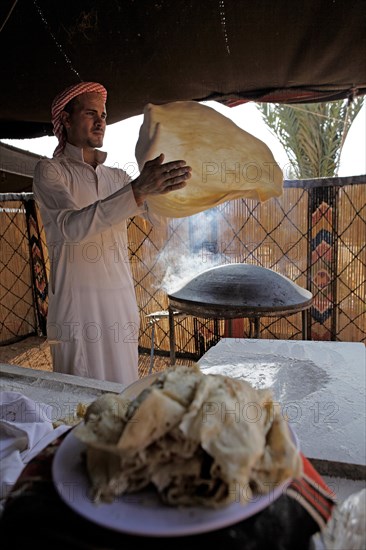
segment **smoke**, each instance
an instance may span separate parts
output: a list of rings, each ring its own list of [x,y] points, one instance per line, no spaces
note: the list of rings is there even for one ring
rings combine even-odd
[[[207,269],[207,264],[202,263],[202,256],[197,254],[189,257],[185,256],[173,257],[167,254],[164,258],[166,265],[165,273],[162,282],[162,289],[168,294],[175,292],[185,285],[190,280],[203,271]]]
[[[170,243],[160,253],[157,262],[160,270],[163,274],[160,288],[168,294],[175,292],[184,286],[190,280],[207,269],[226,263],[223,255],[218,253],[216,245],[213,250],[211,241],[202,244],[201,249],[190,252],[177,247]]]
[[[184,221],[180,220],[171,220],[172,226],[172,238],[167,242],[157,258],[157,262],[160,272],[163,273],[160,288],[168,294],[176,292],[194,277],[211,268],[236,261],[235,253],[229,257],[225,252],[223,244],[220,240],[220,230],[218,220],[218,213],[215,208],[197,214]],[[179,233],[176,229],[182,229]],[[180,238],[175,237],[179,234]]]

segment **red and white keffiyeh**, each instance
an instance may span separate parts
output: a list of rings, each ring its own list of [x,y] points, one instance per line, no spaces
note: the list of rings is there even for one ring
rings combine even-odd
[[[100,93],[102,96],[105,104],[107,99],[107,92],[103,85],[95,82],[83,82],[70,86],[58,94],[52,102],[51,110],[51,114],[54,134],[59,141],[59,143],[54,152],[54,156],[58,156],[63,152],[66,141],[66,137],[61,120],[61,113],[66,105],[70,101],[75,97],[84,93]]]

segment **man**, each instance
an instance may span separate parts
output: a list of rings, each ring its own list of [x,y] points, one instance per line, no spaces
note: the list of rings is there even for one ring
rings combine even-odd
[[[149,216],[144,200],[150,195],[167,193],[184,187],[192,171],[183,159],[163,164],[164,154],[147,163],[133,182],[123,170],[104,166],[107,153],[101,152],[106,125],[106,90],[100,83],[84,82],[66,89],[55,98],[52,105],[52,120],[55,134],[59,141],[53,159],[41,159],[35,169],[33,190],[39,206],[45,230],[50,259],[49,306],[47,326],[54,371],[116,382],[127,385],[138,379],[138,353],[139,315],[129,261],[126,219],[136,215]]]

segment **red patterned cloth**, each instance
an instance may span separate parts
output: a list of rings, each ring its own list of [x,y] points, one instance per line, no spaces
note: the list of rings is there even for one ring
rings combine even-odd
[[[105,104],[107,99],[107,92],[103,85],[95,82],[83,82],[70,86],[58,94],[52,102],[51,110],[53,129],[55,135],[59,141],[59,143],[54,152],[54,156],[59,156],[63,151],[66,142],[66,138],[61,120],[61,113],[66,105],[70,101],[75,97],[84,93],[100,93],[102,96]]]
[[[329,488],[322,478],[305,456],[301,454],[303,465],[303,474],[301,479],[293,480],[286,490],[287,495],[297,500],[307,511],[313,518],[319,526],[320,530],[324,529],[331,515],[336,502],[336,496],[333,491]]]
[[[254,102],[265,102],[286,104],[303,103],[308,103],[329,101],[333,101],[338,99],[342,99],[339,90],[324,91],[296,89],[295,87],[290,89],[281,89],[259,92],[245,93],[245,97],[240,97],[240,95],[216,100],[220,103],[229,107],[235,107],[239,105],[253,101]]]

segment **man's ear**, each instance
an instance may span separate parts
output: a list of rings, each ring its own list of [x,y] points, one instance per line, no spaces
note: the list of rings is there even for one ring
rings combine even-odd
[[[69,128],[70,126],[70,115],[68,112],[64,111],[62,111],[60,116],[62,125],[65,127],[63,128]]]

